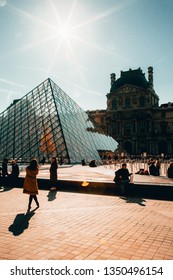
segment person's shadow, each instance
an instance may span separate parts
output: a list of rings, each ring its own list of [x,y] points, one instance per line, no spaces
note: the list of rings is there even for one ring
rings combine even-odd
[[[12,187],[6,187],[8,186],[3,187],[5,186],[0,186],[0,192],[4,192],[12,190]]]
[[[8,230],[13,233],[14,236],[17,236],[23,233],[25,229],[27,229],[29,226],[29,221],[33,216],[35,214],[34,209],[33,211],[25,213],[17,214],[14,220],[12,225],[9,226]]]
[[[140,205],[141,206],[146,206],[144,202],[145,202],[147,201],[143,199],[138,197],[131,197],[121,196],[119,197],[127,202],[125,203],[136,203]]]
[[[48,196],[47,194],[48,200],[49,201],[54,201],[52,200],[56,199],[57,190],[52,190],[54,191],[49,191]]]

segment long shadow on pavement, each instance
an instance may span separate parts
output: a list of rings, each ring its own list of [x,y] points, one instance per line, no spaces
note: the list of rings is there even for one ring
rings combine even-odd
[[[9,187],[5,186],[7,187],[1,186],[0,188],[0,192],[4,192],[9,191],[13,189],[13,187]]]
[[[54,191],[49,191],[48,196],[47,194],[48,200],[49,201],[54,201],[52,200],[56,199],[57,190],[52,190]]]
[[[25,229],[26,230],[29,226],[29,221],[33,216],[35,214],[34,209],[33,211],[29,211],[31,212],[17,214],[14,220],[12,225],[9,226],[8,230],[13,233],[14,236],[17,236],[23,233]]]
[[[141,206],[147,206],[145,205],[147,204],[143,203],[147,201],[142,198],[138,197],[131,197],[121,196],[119,197],[127,202],[125,203],[135,203],[140,205]]]

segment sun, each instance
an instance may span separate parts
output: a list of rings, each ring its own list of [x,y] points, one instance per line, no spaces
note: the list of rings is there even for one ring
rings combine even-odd
[[[70,38],[71,34],[71,30],[68,26],[64,25],[65,26],[61,26],[58,30],[57,35],[60,39],[66,39],[66,40]]]
[[[49,4],[49,8],[51,12],[42,14],[42,11],[38,12],[38,15],[32,14],[15,6],[11,4],[8,4],[10,7],[12,9],[30,23],[29,26],[34,26],[35,28],[31,28],[32,31],[31,40],[27,43],[16,49],[17,50],[13,49],[13,51],[21,51],[33,48],[39,46],[48,45],[51,50],[51,60],[50,65],[48,68],[50,73],[52,69],[53,69],[58,57],[64,58],[62,57],[68,58],[68,61],[72,62],[77,66],[81,65],[79,59],[79,51],[86,49],[92,49],[103,52],[103,53],[107,52],[104,47],[99,44],[95,43],[95,38],[94,38],[91,26],[97,22],[103,19],[116,12],[121,8],[116,5],[100,13],[90,16],[86,11],[85,7],[81,5],[81,2],[77,0],[65,1],[60,1],[50,0],[45,2]]]

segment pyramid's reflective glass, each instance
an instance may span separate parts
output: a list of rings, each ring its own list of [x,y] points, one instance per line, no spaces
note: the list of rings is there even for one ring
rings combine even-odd
[[[89,118],[87,113],[83,110],[61,89],[51,80],[49,78],[27,94],[22,98],[13,104],[0,114],[0,153],[1,161],[3,157],[20,159],[23,161],[30,161],[34,156],[40,161],[44,155],[48,160],[53,156],[61,157],[68,163],[74,163],[81,162],[82,159],[89,161],[93,159],[100,160],[99,151],[114,151],[117,147],[117,142],[111,137],[105,134],[104,131]]]

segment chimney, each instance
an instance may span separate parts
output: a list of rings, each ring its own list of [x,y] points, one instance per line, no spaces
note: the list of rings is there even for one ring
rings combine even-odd
[[[110,75],[111,83],[111,87],[116,79],[116,77],[115,73],[111,73]]]
[[[149,66],[151,67],[148,67],[148,75],[149,87],[153,89],[153,67]]]

